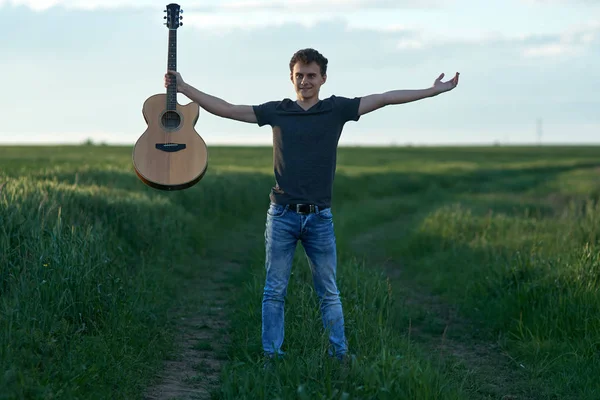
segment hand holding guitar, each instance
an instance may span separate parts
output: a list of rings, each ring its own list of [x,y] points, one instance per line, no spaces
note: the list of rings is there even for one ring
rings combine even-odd
[[[181,92],[181,88],[186,84],[182,78],[180,73],[176,71],[168,70],[166,74],[165,75],[165,83],[164,85],[166,89],[171,83],[173,81],[172,76],[176,77],[175,78],[175,81],[177,85],[176,90],[177,88],[177,92]]]

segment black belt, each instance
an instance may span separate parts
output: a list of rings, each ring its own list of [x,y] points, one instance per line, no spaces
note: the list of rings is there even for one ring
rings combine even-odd
[[[304,214],[315,213],[317,212],[317,206],[316,206],[312,204],[288,204],[290,210],[300,214]]]

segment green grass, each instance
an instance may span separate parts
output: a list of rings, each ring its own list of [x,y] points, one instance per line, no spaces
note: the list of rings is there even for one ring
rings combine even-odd
[[[247,202],[257,194],[256,177],[214,173],[192,191],[165,194],[143,187],[130,173],[130,149],[75,147],[51,148],[3,148],[0,152],[0,184],[4,183],[0,201],[0,398],[136,398],[173,346],[174,320],[169,312],[175,307],[184,307],[191,299],[182,296],[181,288],[190,276],[199,276],[198,267],[207,267],[201,262],[211,256],[209,243],[215,230],[226,231],[239,218],[246,218],[256,207],[236,210],[234,215],[227,208],[233,182],[244,181],[249,184],[236,192],[237,199]]]
[[[322,331],[317,301],[302,248],[298,246],[286,306],[286,358],[267,371],[260,356],[260,307],[263,280],[264,220],[272,180],[271,148],[209,148],[209,172],[199,184],[184,192],[164,193],[143,186],[131,169],[131,148],[103,146],[0,147],[0,235],[0,399],[70,399],[139,398],[173,350],[177,316],[195,311],[202,300],[200,283],[228,261],[244,266],[219,286],[229,295],[230,341],[216,398],[347,399],[493,399],[509,395],[540,399],[596,399],[600,397],[600,300],[599,287],[600,265],[600,147],[389,148],[340,148],[334,194],[334,221],[338,238],[339,261],[338,274],[350,345],[357,359],[344,367],[326,357],[327,337]],[[435,346],[444,339],[456,350],[449,357]],[[458,321],[450,324],[439,314],[456,309]],[[213,350],[214,343],[200,341],[197,350]],[[496,366],[499,357],[509,361]]]

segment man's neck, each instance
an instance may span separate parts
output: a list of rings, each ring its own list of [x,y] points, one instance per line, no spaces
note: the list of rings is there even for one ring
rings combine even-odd
[[[299,106],[305,110],[307,110],[319,102],[320,98],[316,97],[308,99],[305,99],[299,96],[296,101],[296,102]]]

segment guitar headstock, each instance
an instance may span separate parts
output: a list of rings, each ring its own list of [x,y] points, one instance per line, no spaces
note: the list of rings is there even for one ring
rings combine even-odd
[[[178,4],[172,3],[167,5],[164,11],[168,14],[163,18],[167,20],[164,25],[166,25],[169,30],[175,29],[184,24],[180,21],[183,17],[179,14],[184,12],[183,11]]]

